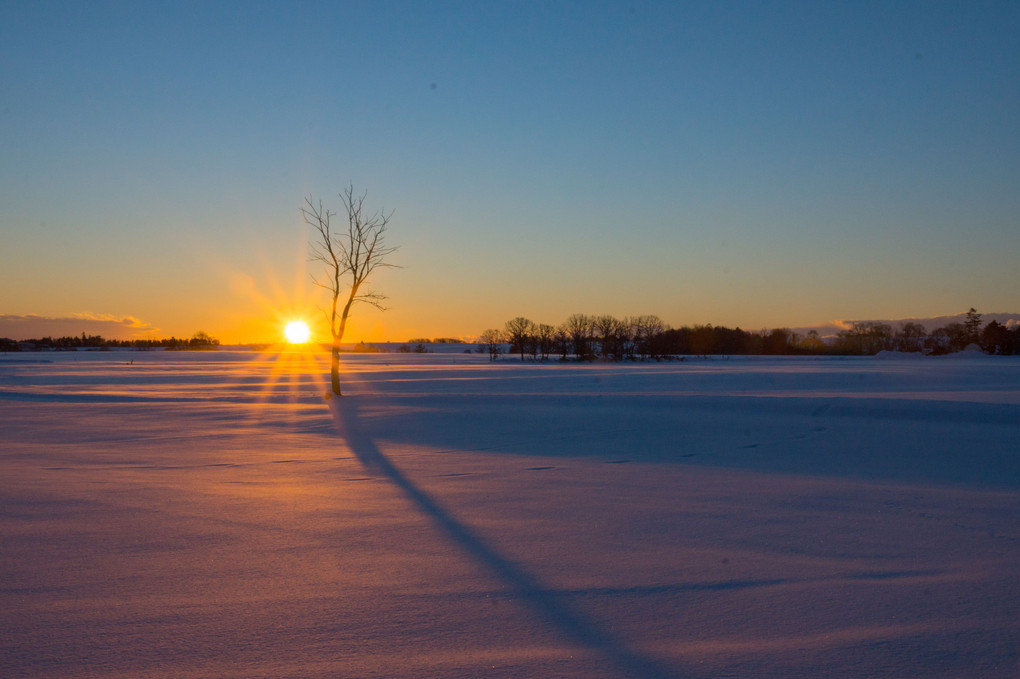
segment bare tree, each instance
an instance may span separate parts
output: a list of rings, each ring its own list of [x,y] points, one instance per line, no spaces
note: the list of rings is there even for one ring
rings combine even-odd
[[[652,352],[652,343],[655,337],[659,335],[667,329],[666,325],[657,315],[643,315],[630,319],[634,342],[637,350],[643,360],[648,358]]]
[[[570,352],[572,345],[570,337],[565,329],[562,326],[554,330],[552,337],[552,342],[555,349],[561,356],[561,361],[566,361]]]
[[[894,337],[897,350],[907,352],[916,352],[921,351],[921,343],[926,334],[926,329],[920,324],[910,321],[901,324]]]
[[[490,361],[495,361],[502,352],[504,339],[501,331],[497,329],[488,329],[481,334],[480,339],[481,345],[489,352]]]
[[[385,297],[365,287],[367,280],[376,268],[396,266],[385,261],[398,248],[385,246],[384,237],[392,213],[377,212],[369,213],[364,210],[365,193],[355,195],[353,185],[349,185],[339,195],[346,212],[347,224],[335,226],[330,222],[337,214],[324,207],[321,200],[314,203],[310,195],[301,209],[305,222],[317,232],[310,244],[311,260],[322,264],[326,272],[323,279],[312,278],[315,284],[331,292],[331,303],[327,313],[332,338],[331,355],[331,391],[338,396],[342,395],[339,377],[339,358],[340,346],[352,306],[360,301],[384,310],[382,303]]]
[[[522,362],[527,351],[527,344],[535,332],[535,324],[529,319],[522,317],[516,317],[506,322],[504,329],[504,335],[511,345],[511,351],[517,350],[520,352]]]
[[[572,314],[564,323],[561,328],[570,339],[572,346],[572,350],[578,361],[593,359],[592,345],[594,330],[593,318],[583,314]]]
[[[541,354],[543,360],[547,360],[550,352],[553,346],[553,336],[556,330],[553,326],[546,324],[538,324],[536,328],[536,345]]]

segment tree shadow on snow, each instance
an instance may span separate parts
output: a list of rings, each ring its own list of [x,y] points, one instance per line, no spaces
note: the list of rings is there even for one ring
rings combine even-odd
[[[504,583],[517,599],[526,603],[533,612],[550,623],[570,641],[605,656],[625,676],[638,676],[653,679],[677,676],[672,672],[664,669],[654,660],[628,648],[594,621],[573,610],[562,600],[563,594],[545,587],[531,574],[499,553],[441,506],[439,502],[405,475],[380,451],[373,438],[360,423],[357,403],[349,399],[333,399],[330,408],[335,427],[353,453],[363,465],[388,479],[450,540]]]

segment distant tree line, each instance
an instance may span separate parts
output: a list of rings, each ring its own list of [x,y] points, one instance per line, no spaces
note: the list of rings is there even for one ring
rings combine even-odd
[[[16,341],[0,337],[0,351],[43,350],[61,350],[131,348],[142,350],[159,348],[173,350],[199,350],[214,349],[220,345],[221,341],[200,330],[189,339],[179,338],[117,340],[105,338],[100,335],[88,335],[84,332],[79,336],[67,336],[55,338],[48,336],[42,338]]]
[[[936,355],[962,351],[972,344],[988,354],[1009,355],[1020,353],[1020,324],[1009,328],[993,320],[983,326],[980,314],[972,306],[966,314],[963,322],[954,322],[929,332],[919,324],[911,322],[902,323],[894,330],[890,325],[874,322],[854,322],[849,329],[840,332],[832,347],[840,354],[870,355],[885,350],[909,352],[920,352]]]
[[[768,329],[755,332],[709,324],[671,328],[656,315],[646,315],[618,319],[611,315],[574,314],[558,326],[536,323],[524,317],[512,318],[500,329],[489,329],[482,333],[477,350],[494,360],[506,350],[524,360],[572,359],[580,361],[664,360],[690,355],[872,355],[884,350],[936,354],[958,351],[973,343],[988,353],[1011,354],[1020,352],[1020,326],[1008,328],[994,321],[982,327],[980,314],[971,308],[964,323],[953,323],[928,333],[920,324],[905,321],[895,330],[887,324],[857,321],[828,343],[813,330],[802,336],[786,328]]]

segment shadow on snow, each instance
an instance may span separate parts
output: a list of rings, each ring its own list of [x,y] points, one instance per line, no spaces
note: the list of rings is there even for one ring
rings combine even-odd
[[[354,454],[364,466],[384,476],[403,492],[416,508],[444,533],[447,538],[503,582],[513,593],[537,614],[549,622],[571,641],[607,657],[624,676],[639,676],[653,679],[676,676],[662,668],[654,660],[628,648],[595,622],[587,619],[561,601],[562,593],[546,588],[532,575],[500,554],[481,537],[473,532],[442,507],[439,502],[402,473],[379,449],[371,435],[360,424],[356,401],[349,399],[333,399],[331,409],[336,428]]]

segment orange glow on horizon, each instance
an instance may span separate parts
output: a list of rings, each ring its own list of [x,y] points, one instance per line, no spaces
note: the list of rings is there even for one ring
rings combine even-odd
[[[213,334],[227,344],[284,345],[284,351],[294,350],[303,344],[314,345],[331,342],[332,336],[328,319],[328,297],[322,289],[314,285],[307,269],[303,242],[295,257],[292,285],[285,285],[267,258],[263,258],[261,270],[258,276],[234,269],[224,263],[220,263],[222,274],[232,295],[239,303],[225,313],[219,315],[220,325]],[[382,318],[382,312],[367,305],[358,305],[356,312],[352,313],[343,339],[343,343],[402,341],[406,339],[400,334],[394,337]],[[287,325],[299,320],[308,328],[308,337],[302,341],[296,341],[288,334]],[[305,332],[294,327],[298,338]]]

